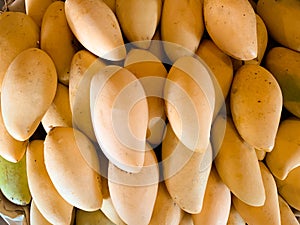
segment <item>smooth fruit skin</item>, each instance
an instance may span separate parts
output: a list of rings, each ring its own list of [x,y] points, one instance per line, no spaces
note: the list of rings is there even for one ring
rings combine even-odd
[[[230,108],[234,124],[242,138],[249,144],[259,150],[264,150],[269,152],[273,149],[281,115],[282,107],[282,93],[279,84],[271,73],[264,68],[258,65],[242,65],[236,73],[232,84],[230,96]]]
[[[226,128],[224,138],[219,150],[214,161],[217,170],[221,178],[235,196],[247,204],[254,206],[262,206],[266,200],[265,191],[259,165],[254,147],[248,145],[239,135],[231,119],[227,118],[226,122],[220,115],[215,121],[212,130],[212,135],[213,145],[215,142],[215,135],[218,135],[218,128],[220,127],[219,123],[226,123]]]
[[[57,191],[54,186],[48,174],[44,161],[44,141],[40,140],[35,140],[31,142],[30,141],[27,151],[26,157],[27,165],[26,165],[28,177],[28,183],[29,187],[34,203],[41,215],[48,221],[53,224],[70,224],[72,219],[72,212],[74,207],[67,202],[62,197]]]
[[[297,51],[300,51],[300,20],[299,16],[300,10],[300,4],[298,0],[283,0],[279,1],[271,0],[259,0],[257,3],[257,11],[258,15],[262,18],[265,23],[269,33],[277,42],[284,46]]]
[[[269,153],[267,154],[266,159],[266,164],[274,176],[281,180],[283,180],[288,176],[289,172],[296,168],[296,167],[300,166],[300,156],[299,152],[300,148],[299,146],[300,136],[300,120],[296,118],[290,118],[283,120],[280,124],[279,129],[276,137],[274,149]]]
[[[282,91],[283,97],[283,103],[285,108],[293,114],[299,118],[300,118],[300,94],[299,96],[300,90],[300,53],[284,47],[274,47],[267,53],[265,62],[265,66],[274,76],[278,82]]]
[[[278,194],[276,184],[274,179],[271,173],[265,165],[261,162],[259,162],[265,190],[266,195],[266,199],[263,206],[256,207],[248,205],[237,198],[233,195],[233,204],[236,209],[245,221],[246,223],[251,224],[261,225],[268,224],[281,225],[280,218],[280,212],[278,198]]]
[[[116,0],[116,15],[120,24],[122,30],[127,38],[129,42],[133,42],[133,44],[145,49],[149,48],[151,42],[150,41],[154,35],[155,31],[160,20],[162,4],[161,0],[150,0],[146,1],[134,0]]]
[[[37,207],[34,201],[32,199],[30,207],[30,224],[33,225],[51,225],[51,223],[47,220],[45,218],[41,213]]]
[[[49,131],[45,139],[44,146],[44,159],[47,171],[54,186],[58,192],[69,204],[86,211],[94,211],[100,209],[102,204],[101,179],[99,172],[99,161],[95,147],[87,137],[79,131],[69,127],[55,127]]]
[[[26,155],[24,155],[22,159],[18,162],[14,163],[7,161],[1,157],[0,158],[0,188],[3,195],[10,201],[15,204],[20,205],[25,205],[29,204],[32,198],[31,195],[28,185],[27,173],[26,168]]]
[[[163,5],[161,23],[161,40],[164,41],[163,44],[164,49],[169,59],[173,62],[183,56],[189,56],[194,54],[197,49],[203,34],[204,30],[203,13],[202,15],[203,4],[201,0],[164,0]]]
[[[76,44],[75,38],[67,22],[65,11],[65,3],[61,1],[55,1],[48,7],[43,17],[41,28],[41,32],[40,45],[41,49],[48,53],[52,59],[56,67],[57,72],[59,81],[64,84],[69,85],[70,67],[72,58],[76,51],[75,42]]]
[[[119,24],[115,15],[111,9],[102,1],[94,0],[90,1],[82,0],[67,0],[65,3],[65,10],[68,23],[72,31],[81,44],[88,50],[98,56],[109,60],[118,61],[124,59],[126,55],[126,51]]]
[[[0,15],[0,62],[1,60],[0,67],[0,87],[1,87],[4,76],[9,66],[15,57],[20,53],[25,50],[29,48],[37,47],[39,40],[40,36],[40,32],[39,28],[36,24],[31,18],[31,17],[23,13],[17,12],[6,12]]]
[[[50,106],[55,96],[57,85],[57,73],[53,62],[49,55],[42,50],[35,48],[30,48],[20,53],[13,61],[10,65],[6,73],[2,84],[1,99],[1,104],[3,120],[7,130],[16,140],[23,141],[29,139],[37,128],[44,115]]]
[[[204,198],[203,206],[201,212],[197,214],[193,214],[192,216],[194,224],[207,224],[211,225],[215,224],[222,225],[226,225],[229,217],[231,202],[231,198],[230,191],[226,185],[222,181],[214,167],[212,167],[209,177]]]
[[[250,3],[246,0],[204,0],[204,9],[203,7],[205,25],[208,32],[210,36],[216,45],[223,51],[227,54],[236,59],[245,60],[249,60],[253,59],[257,57],[257,37],[256,20],[255,13]]]

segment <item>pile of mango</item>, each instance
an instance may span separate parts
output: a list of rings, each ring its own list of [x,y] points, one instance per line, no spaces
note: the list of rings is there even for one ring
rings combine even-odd
[[[297,225],[300,212],[300,2],[296,0],[70,0],[63,1],[45,0],[6,1],[0,16],[0,214],[11,225],[21,220],[26,225],[94,225],[98,224],[159,225]]]

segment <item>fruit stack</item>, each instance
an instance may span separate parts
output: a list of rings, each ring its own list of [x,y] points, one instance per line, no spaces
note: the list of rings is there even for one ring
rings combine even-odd
[[[0,214],[9,224],[54,225],[116,224],[143,225],[242,225],[297,225],[300,214],[300,0],[144,0],[68,0],[64,1],[46,0],[5,1],[0,18]]]

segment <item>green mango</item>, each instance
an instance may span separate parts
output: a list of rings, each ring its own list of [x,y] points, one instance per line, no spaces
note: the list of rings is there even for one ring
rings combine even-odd
[[[31,199],[31,194],[29,190],[26,169],[26,156],[23,156],[23,157],[19,162],[15,163],[10,162],[1,157],[0,158],[0,187],[1,191],[6,198],[13,203],[19,205],[26,205],[30,203]]]
[[[107,225],[114,225],[114,223],[107,218],[104,213],[100,210],[89,212],[78,209],[76,212],[76,221],[75,225],[96,225],[100,224]]]

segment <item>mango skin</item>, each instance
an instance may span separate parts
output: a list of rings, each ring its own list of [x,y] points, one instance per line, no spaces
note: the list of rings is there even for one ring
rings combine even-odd
[[[265,66],[274,76],[278,82],[282,91],[283,95],[283,103],[285,108],[290,112],[296,116],[300,118],[300,53],[284,47],[275,47],[270,50],[266,56],[266,61]]]
[[[31,194],[29,190],[27,178],[26,165],[26,156],[24,155],[22,159],[19,162],[15,163],[10,162],[5,160],[4,158],[0,157],[0,187],[1,191],[6,198],[13,203],[19,205],[26,205],[30,203],[31,199]]]

